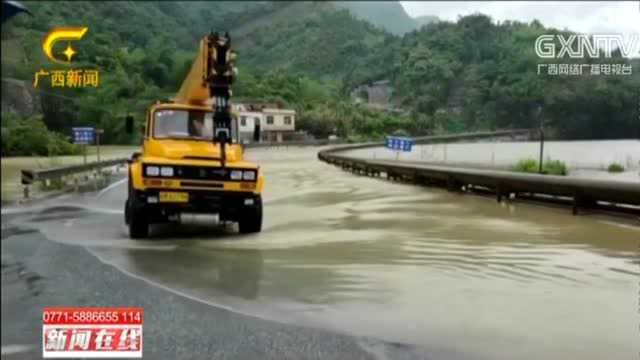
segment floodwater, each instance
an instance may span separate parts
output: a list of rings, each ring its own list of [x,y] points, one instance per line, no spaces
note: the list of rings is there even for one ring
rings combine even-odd
[[[396,159],[404,161],[413,161],[429,163],[503,169],[508,169],[514,166],[519,160],[531,158],[538,160],[540,153],[540,142],[507,142],[503,141],[489,142],[484,141],[480,143],[464,143],[420,145],[413,146],[411,152],[404,152],[398,153],[384,148],[362,149],[344,152],[348,155],[370,159]],[[574,176],[626,181],[640,181],[640,140],[630,140],[574,141],[548,141],[544,142],[543,161],[550,159],[563,161],[568,166],[569,176]],[[621,173],[607,173],[607,167],[613,163],[621,164],[626,170]]]
[[[514,203],[497,204],[494,198],[450,193],[443,190],[400,184],[354,175],[318,161],[315,148],[253,149],[247,154],[261,163],[266,174],[264,229],[258,234],[243,236],[226,227],[196,227],[155,226],[155,239],[143,241],[128,240],[121,216],[126,187],[117,185],[101,193],[66,199],[72,205],[35,213],[21,222],[37,227],[52,240],[85,246],[102,261],[162,286],[238,311],[279,321],[296,323],[418,346],[439,359],[635,359],[639,354],[640,230],[639,222],[595,215],[572,216],[570,208]]]

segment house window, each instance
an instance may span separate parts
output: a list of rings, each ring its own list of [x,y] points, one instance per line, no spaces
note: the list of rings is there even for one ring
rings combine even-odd
[[[284,119],[284,124],[286,125],[290,125],[292,124],[292,120],[291,116],[285,116]]]
[[[246,116],[241,116],[241,120],[240,122],[241,126],[246,126],[246,122],[247,118]]]
[[[272,116],[267,116],[266,118],[267,124],[272,125],[274,124],[274,117]]]

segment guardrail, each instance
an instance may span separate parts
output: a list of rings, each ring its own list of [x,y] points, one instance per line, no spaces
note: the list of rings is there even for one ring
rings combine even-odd
[[[129,158],[119,158],[115,159],[88,163],[86,164],[70,165],[38,170],[21,170],[21,181],[23,185],[29,185],[35,182],[59,178],[63,176],[70,175],[76,173],[84,172],[93,170],[125,163]]]
[[[342,143],[341,141],[321,139],[315,140],[290,141],[276,142],[255,142],[249,143],[242,145],[246,148],[255,148],[276,147],[299,146],[322,146],[334,144],[338,144]]]
[[[610,210],[640,214],[640,182],[629,182],[588,179],[492,170],[417,164],[397,161],[361,159],[338,154],[342,151],[382,146],[382,141],[363,144],[339,146],[321,151],[317,154],[320,160],[360,174],[371,176],[381,176],[382,172],[390,180],[402,180],[427,185],[444,187],[453,191],[480,191],[494,193],[499,202],[503,197],[526,198],[545,201],[568,203],[573,206],[573,213],[577,214],[579,208],[588,208],[605,207]],[[421,144],[451,141],[490,138],[498,136],[533,134],[531,130],[518,130],[514,132],[504,131],[500,132],[452,135],[419,138]]]
[[[64,176],[76,173],[84,172],[125,163],[130,159],[128,158],[119,158],[117,159],[108,160],[97,162],[93,162],[85,164],[70,165],[38,170],[21,170],[21,181],[23,185],[30,185],[35,182],[58,178]],[[303,141],[269,142],[244,144],[244,147],[249,148],[271,147],[284,146],[320,146],[340,143],[332,140],[305,140]]]
[[[501,137],[516,138],[519,136],[525,136],[530,139],[533,133],[537,133],[537,130],[523,129],[507,130],[491,132],[484,132],[466,133],[450,135],[430,136],[419,137],[413,138],[415,144],[436,143],[442,143],[449,142],[453,140],[475,140],[490,137],[497,138]],[[343,140],[313,139],[315,140],[288,141],[276,142],[253,142],[242,145],[246,148],[281,147],[294,146],[320,146],[346,144],[349,149],[355,149],[385,145],[383,141],[371,142],[352,144],[348,144]]]

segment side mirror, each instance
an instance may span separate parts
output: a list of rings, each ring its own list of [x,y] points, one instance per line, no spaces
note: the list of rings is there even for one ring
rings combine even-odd
[[[133,132],[134,120],[133,116],[129,115],[127,115],[125,121],[126,122],[125,126],[127,134],[132,134]]]

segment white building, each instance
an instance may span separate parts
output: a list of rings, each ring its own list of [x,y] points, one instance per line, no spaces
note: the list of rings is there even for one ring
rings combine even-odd
[[[250,142],[254,141],[255,136],[259,136],[260,141],[271,142],[279,142],[292,140],[295,135],[295,117],[296,115],[294,110],[259,106],[246,106],[242,104],[236,104],[233,109],[238,112],[239,134],[241,142]]]
[[[239,122],[239,134],[240,140],[244,142],[245,140],[250,142],[254,140],[254,133],[260,132],[259,128],[263,122],[263,114],[259,112],[249,111],[241,111],[239,117],[238,124]]]
[[[281,142],[291,137],[295,131],[295,111],[287,109],[267,108],[262,110],[263,117],[262,134],[262,141]]]

